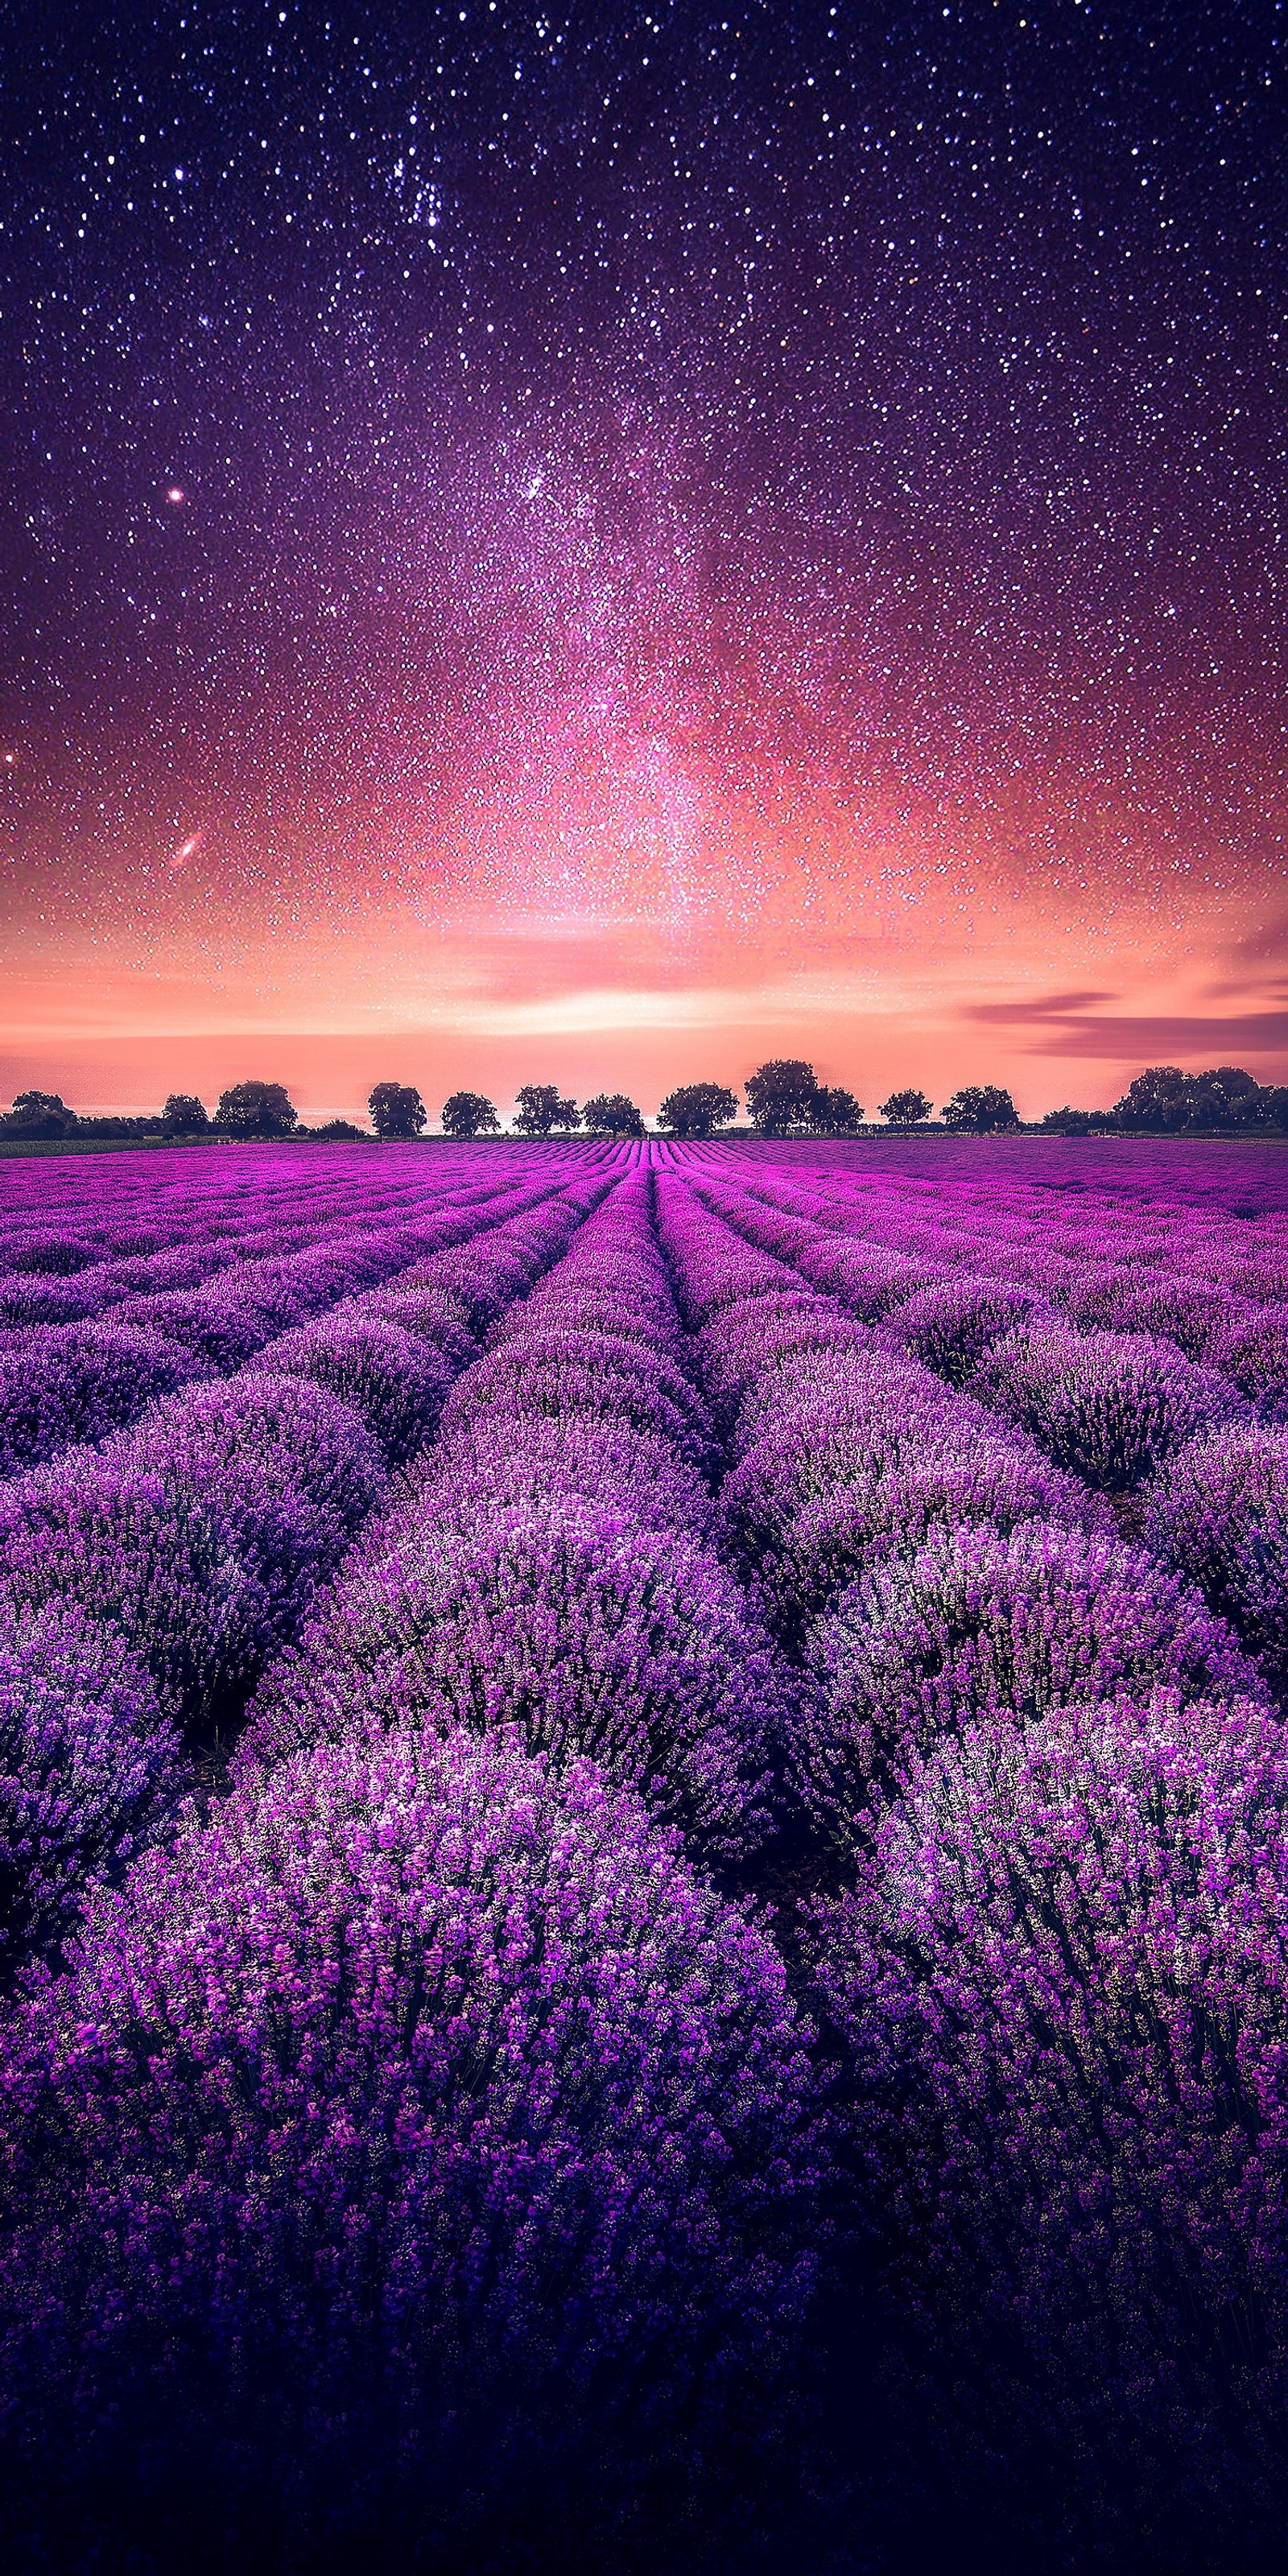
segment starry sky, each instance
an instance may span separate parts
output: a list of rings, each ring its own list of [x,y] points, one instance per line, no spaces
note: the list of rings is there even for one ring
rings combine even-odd
[[[631,1090],[647,1109],[677,1080],[738,1080],[766,1054],[803,1054],[870,1104],[895,1082],[1009,1081],[1022,1111],[1109,1100],[1145,1061],[1247,1062],[1265,1079],[1288,1076],[1288,810],[1285,688],[1288,10],[1250,5],[765,0],[341,5],[10,0],[0,41],[0,885],[0,1084],[53,1086],[81,1107],[154,1108],[167,1090],[286,1078],[306,1113],[353,1111],[382,1077],[509,1097],[524,1079]]]

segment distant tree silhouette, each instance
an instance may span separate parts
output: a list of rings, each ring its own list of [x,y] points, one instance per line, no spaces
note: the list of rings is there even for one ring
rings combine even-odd
[[[677,1138],[702,1139],[731,1124],[737,1115],[738,1101],[734,1091],[713,1082],[701,1082],[676,1089],[663,1100],[658,1110],[658,1125],[661,1130]]]
[[[812,1066],[801,1060],[771,1060],[757,1069],[746,1081],[746,1097],[754,1128],[759,1135],[780,1137],[812,1128],[820,1090]]]
[[[162,1132],[168,1134],[194,1134],[208,1131],[210,1124],[209,1116],[201,1100],[193,1095],[170,1095],[165,1102],[162,1114]]]
[[[854,1095],[845,1089],[821,1086],[816,1090],[811,1123],[816,1133],[827,1136],[841,1136],[854,1134],[863,1122],[863,1112]]]
[[[1019,1127],[1020,1122],[1009,1091],[992,1085],[962,1087],[945,1105],[943,1115],[945,1125],[951,1132],[980,1134],[1013,1131]]]
[[[481,1133],[500,1133],[501,1123],[493,1103],[484,1096],[470,1091],[460,1091],[451,1095],[442,1107],[441,1122],[444,1134],[457,1141],[466,1141]]]
[[[387,1081],[376,1085],[369,1096],[368,1107],[377,1136],[383,1140],[413,1139],[423,1131],[427,1123],[427,1113],[419,1091],[414,1087]]]
[[[297,1124],[297,1114],[283,1085],[258,1081],[248,1081],[224,1091],[220,1097],[213,1124],[221,1133],[244,1138],[280,1138],[290,1135]]]
[[[600,1094],[586,1100],[581,1112],[581,1123],[587,1133],[618,1138],[642,1138],[646,1132],[642,1115],[637,1106],[622,1094]]]
[[[911,1127],[930,1119],[933,1103],[923,1092],[914,1087],[893,1092],[878,1108],[878,1115],[892,1127],[903,1128]]]
[[[517,1132],[530,1137],[548,1137],[553,1131],[571,1132],[581,1123],[581,1114],[574,1100],[560,1095],[555,1085],[521,1087],[516,1096],[518,1113],[515,1123]]]
[[[1126,1132],[1191,1133],[1214,1129],[1251,1129],[1280,1122],[1270,1105],[1274,1092],[1263,1089],[1246,1069],[1226,1065],[1191,1075],[1172,1065],[1147,1068],[1132,1084],[1111,1112],[1113,1124]]]
[[[313,1137],[322,1141],[365,1141],[364,1132],[354,1123],[341,1117],[335,1117],[310,1131]]]
[[[1067,1105],[1050,1111],[1044,1115],[1042,1122],[1043,1131],[1071,1136],[1087,1136],[1091,1130],[1091,1113]]]
[[[30,1140],[54,1140],[72,1134],[78,1125],[77,1114],[66,1105],[59,1096],[32,1090],[16,1095],[11,1109],[3,1118],[3,1128],[11,1135]]]

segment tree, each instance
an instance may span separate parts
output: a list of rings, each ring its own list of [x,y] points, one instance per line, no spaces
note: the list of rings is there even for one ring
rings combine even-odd
[[[1267,1095],[1251,1074],[1241,1067],[1220,1066],[1190,1078],[1188,1127],[1252,1129],[1265,1124]]]
[[[367,1141],[362,1130],[352,1122],[341,1117],[336,1117],[320,1125],[310,1132],[314,1138],[321,1141]]]
[[[458,1141],[466,1141],[481,1133],[500,1133],[501,1124],[494,1105],[485,1096],[469,1091],[459,1091],[450,1096],[442,1106],[441,1121],[444,1134]]]
[[[674,1137],[686,1139],[707,1139],[718,1129],[730,1125],[737,1116],[738,1100],[733,1091],[713,1082],[700,1082],[676,1089],[662,1101],[658,1113],[658,1128]]]
[[[516,1097],[518,1113],[515,1123],[517,1132],[528,1137],[547,1137],[555,1130],[570,1132],[580,1124],[581,1114],[574,1100],[559,1095],[556,1085],[526,1085],[519,1090]]]
[[[1275,1096],[1243,1068],[1224,1066],[1189,1075],[1173,1065],[1147,1068],[1113,1107],[1113,1124],[1126,1132],[1191,1133],[1218,1128],[1253,1129],[1278,1120],[1271,1103]]]
[[[1115,1124],[1128,1131],[1179,1132],[1187,1122],[1190,1104],[1190,1078],[1175,1066],[1159,1066],[1147,1069],[1130,1084],[1128,1092],[1114,1105]]]
[[[749,1077],[745,1087],[748,1107],[757,1133],[766,1136],[785,1136],[794,1131],[808,1131],[813,1125],[820,1088],[811,1065],[800,1060],[773,1060],[761,1066]]]
[[[622,1094],[592,1096],[584,1105],[581,1114],[582,1125],[588,1133],[619,1138],[643,1138],[646,1132],[642,1115],[634,1103]]]
[[[167,1135],[200,1133],[209,1130],[210,1121],[203,1103],[196,1096],[175,1094],[167,1097],[162,1114],[162,1132]]]
[[[945,1126],[954,1133],[984,1134],[1017,1130],[1020,1122],[1009,1091],[992,1085],[962,1087],[946,1104],[943,1113]]]
[[[427,1125],[427,1113],[419,1091],[414,1087],[387,1081],[376,1085],[369,1096],[368,1107],[377,1136],[383,1140],[409,1140],[418,1136]]]
[[[863,1121],[863,1111],[852,1093],[844,1089],[820,1086],[816,1092],[812,1121],[815,1132],[827,1136],[841,1136],[855,1134]]]
[[[897,1128],[910,1128],[929,1119],[933,1104],[923,1092],[914,1087],[893,1092],[879,1107],[878,1114],[889,1126]]]
[[[18,1094],[3,1121],[6,1131],[13,1135],[33,1140],[49,1140],[62,1138],[74,1132],[78,1123],[76,1113],[67,1107],[60,1097],[32,1090]]]
[[[1069,1106],[1065,1106],[1046,1113],[1042,1121],[1042,1131],[1070,1136],[1086,1137],[1091,1131],[1091,1113]]]
[[[279,1138],[289,1135],[296,1126],[297,1114],[283,1085],[258,1081],[246,1081],[225,1091],[220,1097],[213,1125],[222,1133],[243,1138]]]

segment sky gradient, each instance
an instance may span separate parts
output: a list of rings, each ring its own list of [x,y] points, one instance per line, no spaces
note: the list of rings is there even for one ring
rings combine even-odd
[[[765,1054],[804,1054],[869,1105],[896,1082],[1007,1081],[1022,1111],[1109,1101],[1144,1062],[1246,1062],[1265,1079],[1288,1078],[1288,768],[1285,761],[1285,92],[1281,9],[1094,7],[511,7],[38,7],[19,0],[0,48],[8,215],[0,240],[0,812],[5,990],[0,1085],[56,1087],[79,1108],[155,1108],[166,1091],[280,1077],[308,1115],[355,1110],[378,1078],[510,1096],[521,1080],[628,1089],[649,1109],[675,1081],[742,1078]]]

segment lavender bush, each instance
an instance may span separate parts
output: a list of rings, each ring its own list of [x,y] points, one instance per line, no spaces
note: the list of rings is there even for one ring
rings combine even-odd
[[[1110,2563],[1193,2568],[1274,2563],[1285,2509],[1288,2302],[1282,2224],[1287,2139],[1283,2079],[1288,2022],[1284,1910],[1288,1784],[1281,1732],[1256,1703],[1189,1704],[1166,1694],[1023,1717],[994,1714],[908,1758],[893,1798],[880,1809],[851,1894],[816,1916],[819,1985],[853,2052],[856,2142],[882,2222],[893,2305],[920,2361],[919,2404],[955,2388],[961,2487],[978,2492],[992,2465],[1027,2527],[1027,2563],[1075,2568]]]
[[[1139,1336],[1096,1334],[1081,1336],[1059,1330],[1019,1334],[997,1344],[977,1368],[971,1385],[981,1401],[1033,1434],[1056,1462],[1106,1492],[1131,1492],[1176,1449],[1207,1427],[1245,1415],[1249,1407],[1231,1381],[1217,1372],[1198,1368],[1164,1344]]]
[[[303,1376],[331,1389],[362,1419],[392,1464],[399,1464],[422,1448],[432,1433],[455,1372],[424,1336],[414,1337],[388,1318],[364,1317],[343,1309],[276,1339],[265,1356],[274,1373]]]
[[[595,1505],[573,1494],[481,1513],[468,1489],[457,1511],[442,1493],[375,1563],[362,1562],[329,1599],[295,1655],[278,1661],[252,1711],[243,1760],[273,1759],[302,1741],[409,1724],[443,1730],[465,1723],[482,1733],[514,1727],[532,1752],[550,1752],[560,1763],[584,1752],[639,1789],[662,1818],[679,1823],[701,1849],[730,1854],[753,1849],[769,1825],[770,1767],[787,1733],[796,1694],[790,1677],[748,1617],[739,1589],[718,1562],[678,1531],[651,1531],[610,1500]]]
[[[1208,1602],[1234,1624],[1281,1694],[1288,1685],[1288,1426],[1256,1423],[1219,1431],[1182,1449],[1146,1492],[1145,1534],[1149,1544],[1199,1586]]]
[[[931,1538],[910,1557],[891,1557],[862,1576],[810,1629],[805,1652],[821,1691],[819,1709],[804,1699],[793,1749],[794,1774],[802,1796],[823,1830],[845,1842],[853,1838],[869,1779],[899,1762],[908,1746],[925,1746],[1001,1709],[1032,1719],[1067,1702],[1126,1693],[1155,1683],[1194,1697],[1267,1699],[1262,1683],[1226,1624],[1207,1610],[1200,1595],[1144,1552],[1067,1527],[1027,1520],[1005,1535],[985,1527],[962,1527]]]
[[[2,2037],[8,2220],[0,2256],[9,2522],[168,2566],[300,2563],[371,2548],[433,2568],[483,2563],[502,2541],[580,2565],[589,2534],[626,2540],[644,2504],[677,2501],[790,2357],[815,2272],[820,2147],[803,2042],[772,1945],[688,1872],[671,1843],[590,1764],[574,1764],[558,1785],[510,1745],[459,1735],[316,1746],[233,1797],[170,1855],[149,1855],[120,1896],[98,1900],[69,1977],[35,1996]]]
[[[78,1918],[94,1882],[123,1866],[172,1811],[186,1783],[177,1741],[164,1720],[147,1672],[118,1636],[72,1606],[55,1602],[11,1613],[0,1624],[0,1986],[9,1987],[17,1970],[34,1957],[52,1957]]]

